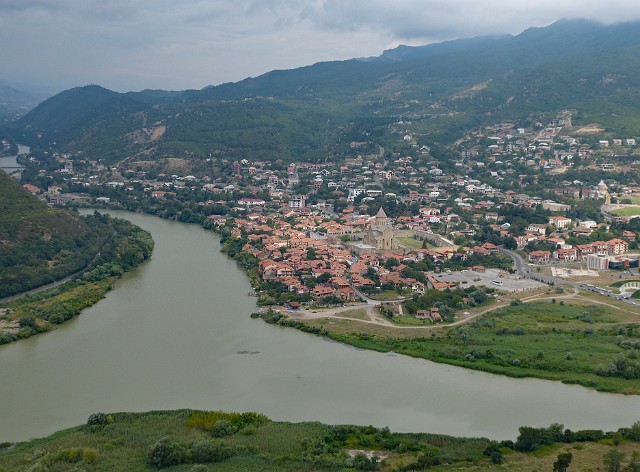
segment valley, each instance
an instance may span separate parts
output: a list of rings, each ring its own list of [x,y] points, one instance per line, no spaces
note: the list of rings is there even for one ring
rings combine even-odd
[[[1,397],[0,470],[17,470],[23,466],[68,470],[74,463],[91,470],[112,469],[118,460],[109,450],[136,450],[118,466],[132,469],[172,466],[177,470],[251,470],[414,470],[528,470],[547,468],[570,452],[578,465],[602,463],[606,454],[637,462],[637,412],[640,392],[640,179],[640,23],[602,24],[581,20],[564,20],[515,35],[481,37],[415,47],[400,46],[375,57],[318,63],[197,90],[118,92],[93,84],[65,90],[0,125],[1,152],[9,161],[11,176],[0,170],[0,345]],[[13,444],[85,422],[89,423],[34,442]],[[263,412],[266,416],[205,412],[212,409]],[[69,279],[63,285],[16,299],[12,297]]]

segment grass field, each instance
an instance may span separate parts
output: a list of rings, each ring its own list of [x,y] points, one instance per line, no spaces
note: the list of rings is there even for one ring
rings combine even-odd
[[[630,306],[617,301],[603,302],[601,297],[585,296],[577,299],[539,301],[501,308],[483,315],[464,325],[453,327],[430,325],[421,328],[401,330],[346,320],[329,319],[305,321],[309,325],[320,327],[333,339],[360,347],[384,352],[388,351],[515,377],[535,377],[580,384],[603,391],[632,394],[640,394],[640,362],[640,314]]]
[[[615,210],[611,211],[612,214],[619,216],[627,217],[636,216],[640,215],[640,206],[636,207],[630,207],[622,208]]]
[[[632,197],[624,196],[624,195],[620,197],[620,200],[627,200],[627,199],[631,201],[631,204],[640,205],[640,197]]]
[[[113,413],[106,424],[79,426],[58,432],[46,438],[15,444],[0,444],[0,471],[136,471],[159,470],[152,463],[160,458],[170,463],[163,466],[166,470],[183,472],[192,471],[344,471],[367,470],[392,471],[404,470],[467,471],[516,471],[551,470],[559,453],[572,452],[571,470],[605,470],[602,457],[613,449],[613,433],[598,442],[556,443],[541,446],[531,453],[517,452],[511,447],[500,447],[500,463],[494,463],[483,452],[490,445],[501,446],[483,438],[460,438],[428,433],[393,433],[388,430],[369,426],[331,426],[315,422],[297,423],[275,422],[254,414],[242,415],[217,412],[199,412],[187,410],[140,413]],[[619,439],[616,448],[625,455],[621,465],[626,466],[639,445],[629,437],[617,432]],[[207,424],[206,418],[220,418],[235,426],[220,438],[215,425]],[[212,458],[203,453],[203,445],[225,451],[225,456]],[[380,456],[378,464],[360,458],[357,462],[354,457],[359,452]],[[240,419],[247,416],[259,420],[246,423]],[[163,437],[164,449],[156,447]]]
[[[421,249],[423,246],[423,242],[422,240],[418,240],[410,237],[405,237],[401,238],[397,238],[400,244],[414,249]]]
[[[408,295],[404,295],[394,290],[386,290],[388,291],[383,291],[379,293],[368,295],[369,298],[376,300],[385,301],[392,300],[396,300],[403,297],[405,297]]]

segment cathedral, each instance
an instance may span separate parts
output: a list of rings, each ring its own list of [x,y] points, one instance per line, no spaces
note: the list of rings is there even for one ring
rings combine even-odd
[[[375,247],[378,250],[393,250],[398,248],[398,245],[393,228],[390,221],[382,207],[381,207],[375,217],[375,221],[365,233],[363,239],[364,244]]]
[[[610,205],[611,203],[611,197],[607,186],[603,180],[601,180],[597,187],[597,191],[596,191],[598,198],[601,198],[605,200],[605,205]]]

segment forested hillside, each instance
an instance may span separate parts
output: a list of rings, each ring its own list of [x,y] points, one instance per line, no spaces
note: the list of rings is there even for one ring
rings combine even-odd
[[[100,250],[110,236],[109,226],[96,219],[86,219],[71,211],[52,208],[37,199],[5,173],[0,170],[0,298],[24,291],[57,280],[84,268]]]

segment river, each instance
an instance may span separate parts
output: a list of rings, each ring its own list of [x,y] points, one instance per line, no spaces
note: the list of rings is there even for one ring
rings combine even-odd
[[[30,150],[29,146],[18,144],[18,155],[5,157],[0,157],[0,169],[2,169],[9,173],[24,169],[23,166],[17,163],[17,156],[25,154],[29,154]]]
[[[485,436],[498,439],[515,438],[520,425],[545,426],[557,421],[574,430],[582,428],[616,429],[640,419],[640,397],[598,393],[581,387],[534,379],[512,379],[407,357],[356,349],[291,329],[269,325],[248,315],[255,310],[255,299],[245,296],[251,286],[234,262],[220,253],[217,236],[194,225],[187,225],[138,214],[112,212],[152,232],[156,245],[152,259],[120,280],[106,298],[74,320],[52,332],[0,348],[0,442],[44,436],[62,428],[83,423],[91,413],[186,408],[261,412],[276,420],[387,425],[396,431],[423,431],[465,436]]]

